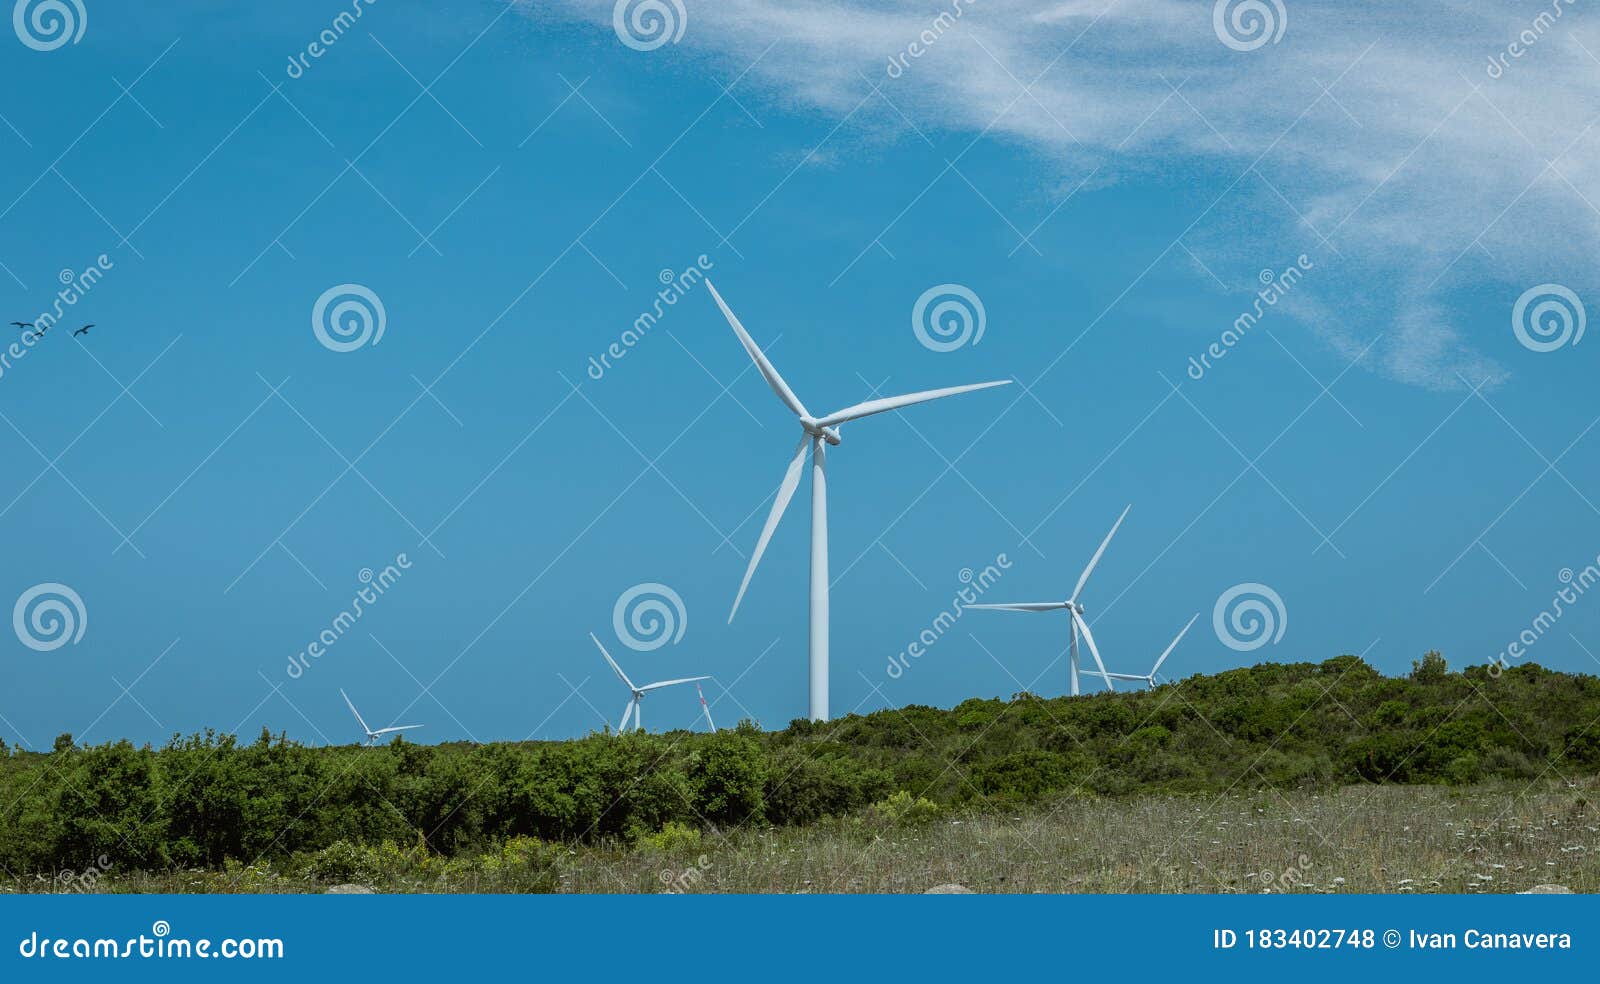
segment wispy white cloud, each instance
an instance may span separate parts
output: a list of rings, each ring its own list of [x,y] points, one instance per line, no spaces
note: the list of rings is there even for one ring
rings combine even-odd
[[[1200,164],[1241,175],[1233,190],[1183,240],[1227,281],[1248,283],[1255,270],[1301,251],[1315,251],[1320,265],[1294,310],[1334,348],[1354,353],[1382,334],[1369,363],[1395,379],[1440,389],[1504,376],[1503,370],[1474,346],[1451,299],[1493,283],[1505,287],[1507,307],[1525,285],[1559,279],[1580,292],[1596,284],[1593,258],[1600,243],[1600,86],[1600,14],[1581,0],[1489,5],[1465,2],[1359,5],[1283,1],[1287,21],[1280,41],[1240,52],[1219,41],[1209,0],[946,0],[945,4],[896,0],[684,0],[689,20],[678,55],[721,57],[746,65],[765,51],[749,78],[781,97],[839,116],[855,109],[874,82],[923,130],[981,132],[1025,145],[1053,164],[1055,180],[1070,184],[1097,168],[1096,182]],[[611,29],[614,0],[558,0],[557,7]],[[892,129],[906,124],[875,99],[857,118]],[[1276,18],[1273,0],[1254,0],[1253,12]],[[907,58],[909,44],[931,36],[921,55]],[[1521,57],[1506,53],[1520,36]]]

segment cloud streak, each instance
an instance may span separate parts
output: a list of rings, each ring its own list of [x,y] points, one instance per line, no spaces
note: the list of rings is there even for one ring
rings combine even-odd
[[[1333,348],[1352,357],[1381,335],[1367,364],[1393,379],[1438,390],[1503,379],[1506,371],[1475,346],[1469,326],[1486,296],[1507,308],[1526,285],[1558,279],[1581,293],[1594,285],[1593,258],[1600,243],[1600,145],[1595,80],[1600,72],[1600,13],[1584,9],[1584,0],[1543,0],[1509,9],[1445,2],[1374,7],[1284,2],[1281,40],[1241,51],[1218,36],[1212,3],[1169,0],[948,0],[948,4],[827,0],[693,0],[680,52],[756,64],[749,77],[780,97],[838,117],[850,113],[880,129],[904,128],[901,111],[920,129],[1016,141],[1050,162],[1063,185],[1095,171],[1097,183],[1194,166],[1239,177],[1182,241],[1232,283],[1247,284],[1269,260],[1309,250],[1318,254],[1319,275],[1290,310]],[[614,0],[559,0],[557,7],[610,29]],[[1250,15],[1279,16],[1273,0],[1230,0],[1224,15]],[[905,57],[914,40],[923,53]],[[868,98],[875,83],[886,98]]]

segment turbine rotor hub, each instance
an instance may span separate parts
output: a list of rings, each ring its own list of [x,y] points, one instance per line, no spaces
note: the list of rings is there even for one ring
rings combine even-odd
[[[814,438],[821,438],[829,444],[835,446],[841,445],[842,437],[837,427],[822,427],[816,418],[807,416],[799,419],[806,433]]]

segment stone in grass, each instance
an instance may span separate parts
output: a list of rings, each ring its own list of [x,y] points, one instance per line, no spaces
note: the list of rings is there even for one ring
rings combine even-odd
[[[1571,889],[1563,885],[1555,884],[1539,884],[1526,891],[1517,894],[1574,894]]]
[[[327,889],[325,894],[376,894],[375,889],[364,885],[349,883],[332,886]]]
[[[927,890],[924,894],[974,894],[971,889],[959,884],[953,883],[947,883],[935,886]]]

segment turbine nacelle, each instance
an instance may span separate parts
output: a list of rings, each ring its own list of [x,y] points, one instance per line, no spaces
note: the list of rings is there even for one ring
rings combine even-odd
[[[800,416],[800,423],[807,434],[814,438],[820,438],[833,446],[839,446],[842,441],[842,436],[837,427],[829,426],[822,426],[818,419],[808,416]]]

